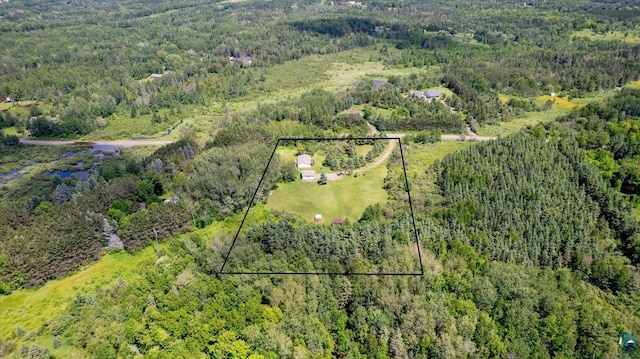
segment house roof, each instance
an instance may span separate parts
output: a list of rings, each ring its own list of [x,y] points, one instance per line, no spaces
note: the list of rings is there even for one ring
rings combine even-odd
[[[162,74],[157,73],[153,73],[149,76],[151,76],[151,78],[160,78],[164,75]]]
[[[315,177],[315,172],[316,171],[312,170],[301,171],[301,175],[304,179],[304,177]]]
[[[379,87],[387,83],[385,82],[387,81],[381,80],[373,80],[372,82],[372,86],[375,87]]]
[[[414,91],[413,93],[413,97],[419,98],[424,97],[425,97],[425,94],[419,91]]]
[[[307,154],[302,154],[297,157],[297,164],[299,165],[304,164],[311,165],[312,163],[311,156]]]
[[[424,95],[429,98],[431,98],[440,97],[442,94],[439,90],[435,89],[429,89],[424,92]]]

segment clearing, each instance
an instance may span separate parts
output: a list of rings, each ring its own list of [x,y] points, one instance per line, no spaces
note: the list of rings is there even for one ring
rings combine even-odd
[[[113,285],[119,277],[127,283],[133,282],[138,277],[137,268],[142,262],[153,259],[154,254],[153,247],[148,247],[134,256],[125,252],[105,255],[97,262],[64,279],[50,281],[42,287],[35,290],[17,290],[6,296],[0,296],[0,339],[10,339],[17,325],[21,326],[26,331],[37,331],[47,321],[57,315],[63,313],[71,298],[77,293],[91,293],[96,286],[103,287]]]
[[[303,182],[299,180],[290,183],[280,184],[278,189],[274,190],[268,200],[266,207],[270,209],[298,214],[305,220],[309,222],[313,222],[315,214],[322,214],[324,223],[331,223],[332,219],[339,218],[353,222],[358,220],[367,206],[377,203],[386,203],[387,194],[383,187],[387,171],[386,166],[379,166],[362,174],[351,176],[345,176],[339,181],[331,181],[324,185],[320,185],[315,182]]]

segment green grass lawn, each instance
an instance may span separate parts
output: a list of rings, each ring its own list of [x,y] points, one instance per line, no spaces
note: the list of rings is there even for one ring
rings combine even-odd
[[[640,206],[638,206],[633,208],[632,212],[636,218],[640,221]]]
[[[320,185],[315,182],[303,182],[299,180],[290,183],[280,184],[278,189],[274,190],[267,202],[267,208],[297,214],[301,216],[305,221],[313,222],[315,214],[322,214],[324,223],[331,223],[333,218],[348,219],[353,222],[358,220],[366,207],[372,204],[386,202],[387,192],[382,188],[387,171],[385,165],[381,165],[357,177],[348,176],[336,181],[331,181],[326,185]]]
[[[322,165],[326,156],[323,152],[319,151],[312,154],[312,160],[314,161],[314,165],[308,169],[314,170],[318,173],[325,172],[327,173],[334,172],[329,168]],[[280,157],[283,162],[295,162],[297,158],[297,149],[289,147],[282,147],[284,146],[278,148],[276,152]],[[357,156],[364,156],[374,147],[371,145],[363,145],[361,146],[356,146],[356,152]]]

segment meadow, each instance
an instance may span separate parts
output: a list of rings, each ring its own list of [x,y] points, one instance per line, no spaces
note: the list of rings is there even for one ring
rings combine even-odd
[[[154,249],[149,247],[134,255],[125,252],[121,252],[105,255],[98,261],[63,279],[51,281],[36,290],[17,290],[6,296],[0,296],[0,339],[5,340],[13,338],[17,328],[22,328],[25,332],[24,338],[30,338],[47,322],[58,315],[65,313],[70,300],[78,294],[85,293],[91,293],[95,287],[111,287],[121,279],[126,284],[134,283],[140,276],[139,271],[141,265],[155,259]],[[52,338],[41,336],[37,342],[41,346],[49,349],[56,355],[67,358],[80,357],[87,357],[80,350],[63,347],[54,351],[52,344]]]
[[[534,126],[540,123],[553,121],[558,117],[568,114],[573,108],[585,106],[588,103],[594,101],[601,101],[616,94],[613,89],[608,91],[600,91],[584,98],[566,98],[557,96],[545,95],[538,96],[534,100],[537,106],[542,106],[548,101],[552,101],[552,105],[550,109],[545,111],[537,111],[527,112],[522,116],[507,121],[503,121],[495,124],[487,124],[482,126],[477,132],[478,135],[485,136],[505,136],[515,133],[528,126]],[[504,103],[508,102],[513,96],[500,95],[500,100]]]
[[[325,185],[320,185],[315,182],[305,182],[298,180],[290,183],[280,184],[278,189],[274,190],[268,199],[266,208],[274,210],[297,214],[307,222],[313,222],[315,214],[321,214],[323,218],[322,223],[331,223],[332,219],[337,218],[353,222],[358,220],[367,206],[377,203],[386,203],[387,194],[383,187],[387,171],[386,166],[379,166],[365,173],[355,176],[344,176],[340,180],[330,181]]]
[[[589,29],[585,29],[580,31],[575,32],[571,35],[571,39],[580,38],[586,38],[590,40],[599,41],[621,41],[625,43],[632,44],[640,44],[640,33],[633,31],[617,31],[599,32],[595,32]]]

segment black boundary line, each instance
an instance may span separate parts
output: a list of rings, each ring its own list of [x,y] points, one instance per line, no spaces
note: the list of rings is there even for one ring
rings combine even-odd
[[[415,216],[412,203],[406,170],[406,165],[403,153],[401,139],[400,137],[348,137],[328,138],[284,137],[278,139],[260,180],[233,240],[218,274],[235,275],[319,275],[335,276],[339,275],[350,276],[424,276],[424,271],[419,244],[419,240],[415,220]],[[420,265],[420,273],[359,273],[337,272],[224,272],[225,267],[242,228],[249,213],[268,170],[270,164],[278,147],[282,141],[347,141],[349,140],[381,140],[390,141],[397,140],[400,151],[405,179],[405,186],[408,197],[415,239]]]
[[[235,235],[231,245],[219,272],[219,273],[224,274],[223,271],[227,263],[228,259],[235,244],[239,236],[240,231],[243,226],[246,219],[251,208],[252,207],[258,192],[261,186],[270,164],[280,143],[280,138],[274,147],[274,148],[267,164],[264,169],[263,173],[249,204],[239,227]]]
[[[424,271],[421,254],[418,235],[417,230],[414,211],[412,204],[408,179],[402,145],[400,138],[397,138],[400,151],[401,158],[403,166],[403,170],[405,179],[406,190],[408,198],[409,205],[411,213],[412,223],[414,231],[414,235],[420,264],[421,275],[424,275]]]

